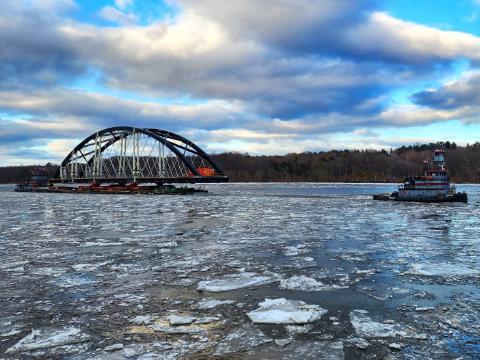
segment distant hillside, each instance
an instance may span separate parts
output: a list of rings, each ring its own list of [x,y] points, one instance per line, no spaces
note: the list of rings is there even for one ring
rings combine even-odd
[[[422,170],[422,161],[431,159],[433,149],[441,145],[447,149],[446,156],[447,164],[453,181],[459,183],[480,183],[480,142],[464,147],[456,146],[455,143],[446,143],[405,146],[396,149],[376,151],[372,150],[336,150],[321,152],[309,152],[279,156],[253,156],[248,154],[234,153],[225,153],[212,155],[213,158],[230,178],[234,182],[278,182],[297,181],[320,182],[399,182],[404,176],[421,174]],[[29,177],[29,169],[35,166],[17,166],[13,167],[0,167],[0,183],[16,183],[26,181]],[[48,171],[52,176],[56,169],[55,165],[47,164]]]
[[[326,182],[397,182],[402,180],[404,176],[421,174],[423,169],[422,161],[431,159],[434,149],[440,145],[446,148],[446,159],[450,174],[454,182],[480,183],[480,143],[463,147],[457,146],[453,143],[446,143],[415,145],[388,151],[358,150],[335,150],[324,152],[311,152],[278,156],[251,156],[247,154],[233,153],[226,153],[212,156],[233,181],[303,181]]]
[[[46,168],[51,178],[54,175],[58,167],[57,165],[49,163],[42,165],[15,166],[0,167],[0,183],[19,183],[24,182],[30,178],[30,170],[34,168],[42,167]]]

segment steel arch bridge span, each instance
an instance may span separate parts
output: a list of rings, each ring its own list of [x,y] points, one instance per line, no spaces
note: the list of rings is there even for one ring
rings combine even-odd
[[[72,149],[62,162],[53,180],[55,182],[70,182],[83,183],[87,182],[102,183],[110,182],[127,183],[188,183],[227,182],[228,178],[213,160],[199,147],[189,140],[177,134],[168,131],[151,128],[140,128],[120,126],[101,130],[89,136]]]

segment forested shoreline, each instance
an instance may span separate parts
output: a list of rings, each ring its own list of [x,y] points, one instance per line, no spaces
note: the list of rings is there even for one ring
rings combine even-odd
[[[453,182],[462,183],[480,183],[480,143],[464,146],[458,146],[454,143],[446,142],[445,143],[416,145],[387,150],[335,150],[320,152],[308,152],[278,156],[252,155],[233,152],[211,155],[232,182],[385,182],[400,182],[404,176],[421,174],[423,167],[422,161],[431,159],[433,149],[442,145],[446,150],[446,160]],[[0,183],[18,183],[28,180],[31,168],[42,166],[47,168],[50,175],[55,173],[57,166],[49,163],[45,165],[17,166],[0,167]]]

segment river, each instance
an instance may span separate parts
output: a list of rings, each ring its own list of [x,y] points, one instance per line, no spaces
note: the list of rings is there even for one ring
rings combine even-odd
[[[458,185],[458,190],[468,192],[470,203],[428,204],[374,201],[371,194],[394,191],[394,184],[232,183],[204,185],[209,193],[183,196],[13,193],[13,186],[0,186],[0,351],[4,358],[142,359],[370,359],[373,355],[388,359],[480,359],[480,185]]]

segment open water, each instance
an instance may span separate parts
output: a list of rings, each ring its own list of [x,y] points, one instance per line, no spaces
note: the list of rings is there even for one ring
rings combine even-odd
[[[394,191],[396,185],[352,184],[253,184],[206,185],[209,193],[190,196],[172,196],[14,193],[12,186],[0,186],[0,358],[139,359],[353,359],[480,359],[480,185],[459,185],[458,190],[469,192],[469,204],[427,204],[372,201],[371,194]]]

